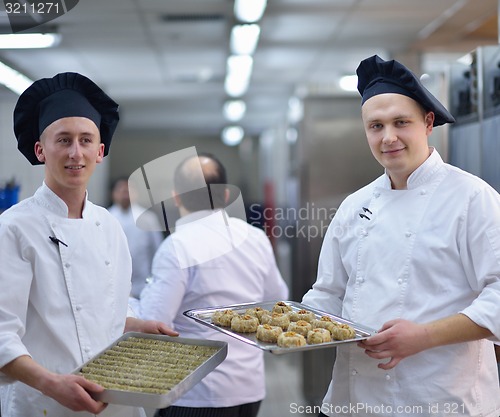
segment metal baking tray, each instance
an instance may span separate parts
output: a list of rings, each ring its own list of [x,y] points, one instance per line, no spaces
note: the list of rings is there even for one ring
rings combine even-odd
[[[188,345],[197,345],[215,347],[215,353],[172,388],[163,394],[156,394],[132,391],[125,391],[113,389],[106,389],[101,393],[92,396],[95,399],[108,403],[151,408],[164,408],[169,406],[183,395],[212,371],[226,358],[227,352],[227,342],[176,337],[172,337],[164,335],[156,335],[133,332],[129,332],[124,334],[118,339],[83,365],[76,369],[73,373],[79,373],[84,366],[102,355],[106,351],[111,349],[121,341],[134,337],[149,339],[155,339]]]
[[[227,327],[221,327],[213,324],[211,319],[214,312],[218,310],[233,309],[236,313],[241,314],[250,308],[260,307],[264,309],[271,310],[276,303],[283,300],[251,303],[193,309],[183,312],[184,315],[198,322],[263,350],[275,354],[283,354],[287,353],[333,347],[342,344],[357,342],[363,340],[376,333],[375,330],[343,318],[311,307],[294,301],[283,301],[295,311],[303,309],[313,312],[318,319],[322,316],[327,316],[340,323],[347,324],[354,328],[356,334],[355,338],[344,340],[336,340],[329,342],[318,344],[307,345],[299,347],[281,347],[274,343],[268,343],[260,341],[256,337],[256,333],[242,333],[236,332]]]

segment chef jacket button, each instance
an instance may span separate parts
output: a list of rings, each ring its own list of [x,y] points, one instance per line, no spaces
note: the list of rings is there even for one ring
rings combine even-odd
[[[352,370],[351,373],[352,376],[356,376],[357,375],[357,371],[356,370]]]
[[[88,353],[90,352],[90,348],[89,347],[85,347],[84,350],[87,354]]]
[[[63,265],[67,268],[69,268],[71,266],[70,263],[66,263]]]
[[[385,377],[386,380],[390,380],[391,378],[392,377],[388,374],[386,374]]]
[[[358,277],[357,281],[359,282],[357,283],[363,283],[364,282],[364,278],[362,277]]]
[[[412,235],[412,233],[408,231],[408,232],[405,233],[406,238],[407,237],[411,237]]]
[[[97,225],[95,226],[100,226],[101,223],[98,221],[97,220],[95,224]]]
[[[397,279],[399,280],[397,281],[399,285],[403,284],[403,279],[399,278],[401,279]]]
[[[427,194],[427,191],[424,189],[420,191],[420,195],[424,195]]]
[[[379,192],[375,192],[374,195],[375,198],[377,198],[381,195],[380,194]]]
[[[106,260],[105,263],[108,267],[109,266],[111,262],[108,260]]]
[[[56,224],[55,223],[51,223],[51,227],[54,228],[56,227]]]
[[[77,311],[81,311],[82,307],[79,305],[78,305],[75,307]]]

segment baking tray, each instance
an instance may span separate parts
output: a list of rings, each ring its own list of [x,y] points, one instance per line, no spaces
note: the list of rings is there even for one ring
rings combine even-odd
[[[162,394],[158,394],[112,389],[106,389],[101,393],[93,394],[93,398],[107,403],[153,408],[164,408],[169,406],[178,399],[212,371],[226,358],[227,352],[227,342],[176,337],[172,337],[164,335],[157,335],[134,332],[129,332],[124,334],[118,339],[98,354],[78,368],[73,373],[79,374],[83,367],[101,356],[107,351],[111,349],[121,341],[134,337],[146,339],[154,339],[187,345],[196,345],[213,347],[215,353],[197,367],[189,374],[169,390]]]
[[[327,316],[340,323],[347,324],[354,328],[356,334],[355,338],[344,340],[336,340],[329,342],[318,344],[307,345],[299,347],[281,347],[274,343],[268,343],[260,341],[256,337],[256,333],[242,333],[236,332],[227,327],[221,327],[213,324],[211,319],[214,312],[218,310],[233,309],[236,313],[241,314],[250,308],[260,307],[264,309],[271,310],[276,303],[282,300],[230,305],[187,310],[182,314],[198,322],[263,350],[275,354],[283,354],[300,351],[305,351],[317,349],[333,347],[342,344],[357,342],[363,340],[376,333],[375,330],[343,318],[311,307],[294,301],[283,301],[295,311],[303,309],[313,312],[318,319],[322,316]]]

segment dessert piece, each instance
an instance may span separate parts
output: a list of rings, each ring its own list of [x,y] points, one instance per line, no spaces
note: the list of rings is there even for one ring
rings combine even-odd
[[[302,320],[310,323],[311,322],[316,319],[316,315],[313,312],[305,310],[306,309],[302,309],[297,311],[293,311],[289,313],[290,319],[293,323],[294,322]]]
[[[311,324],[313,328],[324,328],[330,331],[333,340],[345,340],[355,338],[356,334],[354,329],[350,326],[346,324],[336,322],[327,316],[323,316],[318,320],[313,320]]]
[[[262,316],[261,321],[262,324],[269,324],[273,326],[279,326],[285,331],[287,330],[290,323],[290,320],[287,314],[283,313],[273,313],[270,315],[266,314]]]
[[[258,318],[247,314],[239,316],[239,315],[233,317],[231,321],[231,330],[238,332],[245,333],[253,333],[257,331],[257,327],[259,326],[259,322]]]
[[[354,329],[350,326],[346,324],[338,323],[337,322],[337,326],[334,327],[332,332],[332,338],[336,340],[343,340],[352,339],[356,337],[356,334]]]
[[[306,321],[302,320],[300,320],[295,322],[291,322],[289,326],[288,327],[288,331],[292,331],[300,334],[304,336],[305,337],[307,337],[308,333],[312,328],[311,324]]]
[[[330,331],[324,328],[315,328],[308,332],[307,337],[307,343],[310,344],[319,344],[329,342],[331,341],[331,335]]]
[[[227,310],[218,310],[213,313],[212,318],[212,323],[219,326],[226,327],[230,327],[232,318],[236,316],[237,314],[236,312],[230,309],[225,309]]]
[[[271,315],[271,312],[268,310],[264,309],[260,307],[256,307],[254,308],[250,308],[245,311],[245,314],[248,314],[256,317],[259,319],[259,323],[261,321],[261,317],[265,314]]]
[[[272,326],[268,324],[264,324],[257,327],[256,338],[261,341],[271,343],[276,343],[279,336],[283,331],[281,327],[277,326]]]
[[[277,342],[278,346],[287,348],[305,346],[306,344],[306,339],[300,334],[293,332],[284,332],[279,335]]]
[[[294,309],[282,301],[278,301],[273,307],[272,312],[275,313],[288,313],[292,311]]]
[[[338,323],[328,316],[323,316],[319,319],[320,320],[316,319],[311,322],[313,329],[316,328],[324,328],[330,331],[331,334],[333,334],[333,329]]]

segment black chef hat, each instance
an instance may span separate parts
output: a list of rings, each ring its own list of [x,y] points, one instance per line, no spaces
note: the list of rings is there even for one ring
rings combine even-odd
[[[68,72],[58,74],[52,78],[44,78],[35,82],[23,92],[19,98],[14,111],[14,130],[18,143],[18,148],[25,157],[34,165],[41,163],[37,158],[34,152],[34,146],[47,126],[57,120],[67,117],[84,117],[93,121],[100,131],[101,141],[105,146],[104,151],[104,156],[108,155],[111,140],[119,119],[118,110],[118,105],[92,81],[83,75]]]
[[[447,123],[454,123],[455,119],[443,105],[425,88],[417,77],[412,72],[399,62],[394,60],[386,61],[375,55],[362,61],[356,70],[358,78],[358,90],[362,97],[362,103],[374,96],[386,93],[395,93],[407,96],[415,100],[427,111],[432,111],[435,115],[434,126],[438,126]]]

